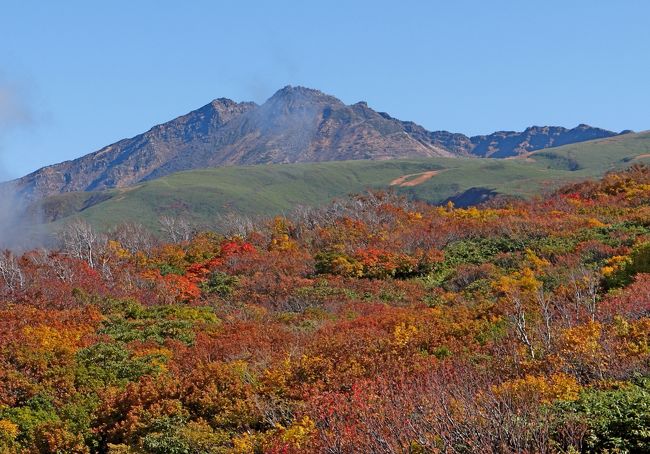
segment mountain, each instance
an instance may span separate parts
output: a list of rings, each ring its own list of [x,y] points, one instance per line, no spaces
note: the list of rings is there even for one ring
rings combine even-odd
[[[52,223],[47,231],[53,231],[72,218],[80,216],[101,229],[108,229],[122,222],[137,222],[157,231],[160,216],[177,216],[190,220],[193,224],[217,228],[224,215],[234,214],[252,216],[288,213],[297,205],[318,206],[352,193],[361,193],[369,189],[392,190],[409,197],[435,204],[443,204],[450,200],[458,206],[474,205],[497,195],[519,198],[529,198],[546,192],[566,183],[600,176],[609,171],[623,169],[635,163],[650,163],[650,131],[567,145],[531,153],[525,157],[505,160],[490,159],[428,158],[418,159],[366,160],[276,165],[234,166],[179,172],[131,187],[97,192],[76,192],[56,195],[40,200],[34,208],[40,217],[40,222]]]
[[[349,106],[334,97],[309,88],[286,86],[261,105],[249,102],[239,103],[223,98],[217,99],[197,110],[155,127],[136,137],[123,140],[77,159],[46,167],[13,182],[23,196],[31,200],[61,193],[80,191],[98,191],[129,186],[181,171],[221,166],[359,160],[379,160],[409,158],[475,156],[482,157],[510,157],[553,146],[612,136],[617,133],[582,125],[570,130],[558,127],[531,127],[522,132],[499,132],[486,136],[468,137],[462,134],[439,131],[432,132],[415,123],[398,120],[385,113],[374,111],[364,101]]]
[[[575,128],[571,129],[548,126],[543,127],[535,126],[527,128],[523,132],[503,131],[484,136],[475,136],[470,139],[471,146],[470,153],[476,156],[482,157],[503,158],[526,154],[537,150],[610,137],[618,134],[611,131],[592,127],[585,124],[581,124]],[[631,131],[623,131],[627,133]]]
[[[445,149],[455,155],[498,158],[506,158],[524,155],[537,150],[610,137],[620,135],[614,132],[581,124],[572,129],[555,126],[532,126],[521,132],[513,131],[498,131],[488,135],[481,135],[470,137],[463,134],[444,131],[435,131],[431,132],[412,122],[401,121],[404,130],[410,135],[420,140]],[[384,117],[392,119],[387,113],[381,113]],[[627,130],[620,133],[621,134],[633,132]]]

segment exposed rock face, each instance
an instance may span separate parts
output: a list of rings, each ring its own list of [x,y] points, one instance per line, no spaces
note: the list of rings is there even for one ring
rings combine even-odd
[[[18,185],[23,193],[34,198],[65,192],[99,190],[114,187],[123,187],[145,180],[158,168],[166,164],[181,152],[197,150],[209,145],[207,141],[218,131],[231,120],[256,107],[253,103],[243,103],[239,104],[227,99],[218,99],[201,108],[164,124],[155,126],[147,132],[131,139],[122,140],[98,151],[74,160],[43,168],[18,180]],[[186,168],[192,168],[199,162],[188,162]]]
[[[386,118],[362,103],[347,106],[338,99],[315,90],[299,87],[285,87],[263,104],[233,119],[213,134],[200,146],[180,150],[174,157],[151,173],[150,177],[157,177],[183,169],[229,165],[311,162],[358,159],[388,159],[398,157],[412,157],[453,156],[453,153],[426,140],[421,140],[408,134],[397,120]]]
[[[472,144],[471,154],[482,157],[502,158],[526,154],[537,150],[590,140],[606,138],[617,134],[614,132],[582,124],[572,129],[548,126],[543,127],[535,126],[528,128],[522,132],[506,131],[501,131],[485,136],[475,136],[470,139]]]
[[[571,130],[555,127],[532,127],[523,132],[499,132],[486,136],[470,137],[444,131],[431,132],[412,122],[400,121],[385,113],[376,112],[362,102],[348,106],[336,98],[313,89],[287,86],[279,91],[263,104],[238,103],[222,97],[197,110],[155,127],[143,134],[123,140],[80,158],[43,168],[14,182],[24,196],[33,199],[69,191],[88,191],[127,186],[183,170],[229,165],[331,161],[335,160],[470,156],[491,157],[508,157],[551,146],[610,136],[616,133],[583,125]]]

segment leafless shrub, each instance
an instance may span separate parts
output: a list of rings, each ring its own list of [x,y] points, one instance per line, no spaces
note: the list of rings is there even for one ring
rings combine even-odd
[[[237,214],[231,212],[219,217],[216,222],[216,230],[226,236],[236,236],[245,237],[256,230],[257,223],[255,219],[247,216]]]
[[[167,216],[161,216],[159,220],[160,227],[165,239],[174,243],[189,241],[195,232],[193,227],[187,219],[179,217]]]
[[[139,251],[145,252],[149,251],[154,247],[156,240],[153,234],[141,224],[134,222],[127,222],[119,225],[109,232],[109,237],[114,240],[120,243],[122,247],[132,253]]]
[[[97,232],[89,223],[82,219],[77,219],[65,225],[58,235],[61,243],[61,248],[64,253],[73,258],[86,261],[91,268],[100,270],[106,278],[112,275],[109,264],[110,256],[107,252],[107,246],[108,236]]]
[[[89,223],[80,218],[65,225],[58,235],[61,242],[62,250],[71,257],[86,261],[92,269],[95,267],[95,261],[97,250],[97,244],[100,239],[98,235]]]
[[[23,288],[25,284],[25,278],[23,273],[14,254],[9,251],[0,252],[0,283],[2,287],[10,292],[14,292]]]

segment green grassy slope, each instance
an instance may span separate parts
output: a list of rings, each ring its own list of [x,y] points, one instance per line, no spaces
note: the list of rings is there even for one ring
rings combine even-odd
[[[230,212],[252,215],[270,215],[290,211],[296,204],[321,205],[335,198],[370,189],[383,189],[391,187],[396,190],[433,203],[439,203],[472,188],[483,188],[503,194],[520,197],[529,197],[555,188],[567,182],[600,175],[608,170],[627,167],[635,162],[650,162],[650,157],[637,158],[650,152],[650,132],[646,132],[554,148],[534,153],[527,158],[506,160],[437,158],[418,160],[360,161],[216,168],[178,173],[129,188],[109,191],[99,194],[70,194],[48,199],[47,203],[67,207],[59,214],[58,224],[77,214],[73,208],[91,206],[80,211],[79,215],[102,229],[125,220],[135,220],[154,228],[160,215],[183,215],[200,224],[211,225],[217,216]],[[391,186],[391,182],[400,177],[434,170],[439,172],[429,179],[411,187]],[[404,179],[407,183],[416,176]]]
[[[556,166],[562,167],[562,162],[572,161],[579,165],[579,169],[575,174],[589,176],[596,175],[631,165],[635,162],[650,163],[650,130],[640,133],[617,136],[605,139],[572,144],[535,152],[529,155],[541,165]]]

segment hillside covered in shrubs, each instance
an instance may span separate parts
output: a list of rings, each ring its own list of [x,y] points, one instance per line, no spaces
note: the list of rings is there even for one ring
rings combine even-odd
[[[385,194],[366,194],[339,201],[321,209],[302,209],[260,224],[232,218],[226,236],[210,232],[190,232],[183,220],[165,219],[166,239],[156,238],[136,224],[123,225],[103,236],[81,221],[69,225],[62,234],[60,251],[33,250],[17,256],[7,251],[0,256],[0,453],[95,453],[324,453],[650,452],[650,167],[637,166],[600,180],[566,187],[549,197],[528,202],[496,201],[478,208],[432,207]]]

